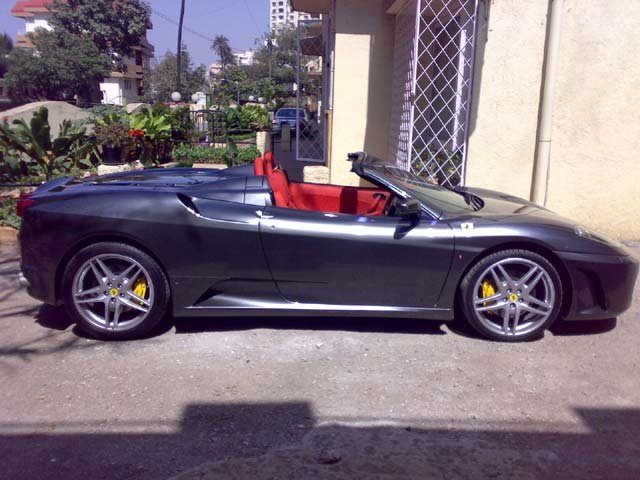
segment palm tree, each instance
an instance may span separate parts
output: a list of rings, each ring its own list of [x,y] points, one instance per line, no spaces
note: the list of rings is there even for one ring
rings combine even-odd
[[[0,78],[4,76],[8,70],[8,56],[13,48],[13,42],[10,36],[3,32],[0,36]]]
[[[218,55],[221,66],[222,71],[223,75],[225,70],[226,65],[233,65],[235,62],[235,58],[233,55],[232,50],[229,43],[229,39],[223,35],[217,35],[214,39],[211,48]]]

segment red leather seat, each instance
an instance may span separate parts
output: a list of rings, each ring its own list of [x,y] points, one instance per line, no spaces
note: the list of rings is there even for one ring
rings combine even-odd
[[[261,176],[265,175],[265,163],[263,158],[258,156],[255,160],[254,165],[254,172],[256,176]]]
[[[285,174],[280,170],[274,170],[269,176],[269,182],[273,191],[276,206],[287,208],[296,208],[290,191],[288,181]]]

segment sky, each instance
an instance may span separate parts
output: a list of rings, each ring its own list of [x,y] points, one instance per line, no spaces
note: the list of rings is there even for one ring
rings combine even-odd
[[[219,34],[225,35],[230,41],[231,47],[235,50],[244,50],[255,47],[255,40],[268,30],[269,0],[186,0],[183,35],[183,41],[186,45],[196,66],[200,64],[210,65],[216,61],[215,55],[210,49],[210,41],[202,37],[212,38]],[[148,32],[148,39],[155,48],[156,58],[160,58],[167,50],[176,51],[180,0],[151,0],[153,29]],[[12,17],[10,12],[15,0],[0,0],[0,32],[6,32],[15,39],[16,34],[24,32],[24,20]],[[175,24],[164,18],[169,17]],[[196,35],[187,29],[193,30]]]

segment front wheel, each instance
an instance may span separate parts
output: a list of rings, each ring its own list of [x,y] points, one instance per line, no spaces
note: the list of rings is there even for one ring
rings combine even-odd
[[[137,338],[147,333],[161,321],[167,310],[169,298],[169,286],[163,271],[151,257],[140,250],[129,245],[111,242],[101,242],[84,248],[71,259],[63,275],[64,303],[67,311],[80,329],[91,336],[103,339],[128,339]]]
[[[468,323],[480,334],[490,339],[509,342],[524,341],[541,336],[545,330],[557,319],[562,302],[563,291],[560,276],[552,264],[545,257],[533,252],[521,249],[500,251],[487,256],[474,265],[461,282],[461,306]]]

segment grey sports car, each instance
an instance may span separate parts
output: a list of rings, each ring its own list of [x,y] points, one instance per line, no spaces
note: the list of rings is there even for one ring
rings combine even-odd
[[[584,320],[615,317],[630,306],[639,263],[626,248],[526,200],[488,190],[468,188],[449,189],[432,184],[382,160],[360,153],[350,155],[352,170],[375,186],[366,188],[291,182],[270,156],[256,159],[256,164],[219,171],[192,169],[159,169],[78,180],[68,177],[50,181],[19,201],[23,280],[32,296],[49,304],[64,304],[70,316],[85,333],[104,339],[136,338],[148,333],[169,313],[175,317],[256,316],[315,316],[406,317],[446,321],[462,316],[478,333],[493,340],[518,341],[540,336],[556,319]]]

